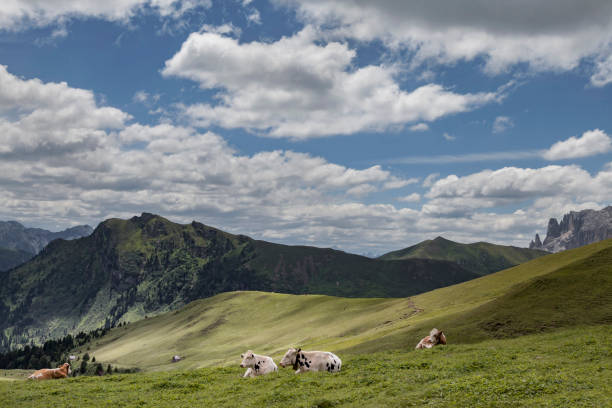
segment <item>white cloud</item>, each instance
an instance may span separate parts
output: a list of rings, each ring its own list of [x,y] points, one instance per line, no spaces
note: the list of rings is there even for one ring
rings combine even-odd
[[[298,33],[271,43],[255,42],[241,43],[236,39],[213,32],[192,33],[173,57],[167,61],[162,72],[166,76],[175,76],[192,79],[206,89],[221,89],[217,95],[219,104],[198,104],[185,107],[185,113],[195,125],[202,127],[217,125],[227,128],[245,128],[265,136],[301,139],[367,131],[381,131],[417,121],[432,121],[451,114],[469,111],[502,98],[499,92],[483,92],[471,94],[457,94],[437,84],[427,84],[411,91],[402,90],[395,81],[396,68],[392,66],[369,66],[355,68],[351,65],[356,54],[346,43],[330,42],[323,44],[316,43],[319,33],[311,27],[307,27]]]
[[[557,160],[586,157],[609,152],[612,150],[612,139],[600,129],[597,129],[585,132],[578,138],[573,136],[563,141],[560,141],[552,145],[551,148],[543,153],[543,157],[548,160]]]
[[[416,193],[413,193],[407,196],[401,197],[397,199],[398,201],[407,202],[418,202],[422,199],[421,198],[420,194]]]
[[[349,0],[328,1],[322,0],[276,0],[277,3],[297,8],[300,16],[308,24],[325,27],[328,35],[340,38],[352,38],[364,41],[382,39],[390,48],[405,48],[414,52],[413,66],[429,61],[444,64],[481,57],[485,60],[484,68],[489,74],[501,73],[518,64],[526,64],[534,71],[565,71],[575,69],[584,58],[608,61],[598,68],[592,83],[600,85],[607,82],[612,36],[612,3],[605,0],[566,1],[548,0],[515,2],[500,0],[483,1],[479,0],[456,1],[452,0],[433,0],[424,2]]]
[[[384,183],[383,188],[386,190],[394,189],[398,189],[406,186],[411,184],[415,184],[418,183],[419,179],[417,178],[401,179],[394,177],[393,176],[390,180]]]
[[[109,1],[91,0],[10,0],[0,2],[0,29],[18,30],[49,25],[58,22],[63,22],[72,18],[97,18],[112,21],[125,22],[145,8],[149,8],[164,17],[178,18],[186,12],[199,7],[209,8],[212,4],[211,0],[113,0]]]
[[[560,197],[571,198],[578,202],[587,200],[600,201],[612,198],[612,173],[609,169],[603,170],[593,177],[588,172],[576,165],[561,166],[553,165],[534,169],[527,168],[507,167],[496,170],[486,170],[466,176],[460,177],[453,175],[437,180],[426,194],[427,198],[448,204],[450,198],[468,202],[470,208],[491,207],[513,203],[518,203],[537,198],[552,197]]]
[[[0,155],[5,160],[10,157],[25,155],[52,155],[57,158],[66,151],[75,152],[100,146],[107,135],[106,129],[121,128],[131,116],[115,108],[97,106],[93,93],[86,90],[71,88],[65,83],[43,83],[38,79],[23,80],[9,73],[6,67],[0,65]]]
[[[492,128],[494,134],[495,133],[501,133],[513,127],[514,123],[511,118],[510,118],[506,116],[499,116],[495,118]]]
[[[419,123],[410,127],[409,129],[412,131],[418,132],[425,131],[429,130],[429,126],[425,123]]]
[[[431,187],[436,180],[440,177],[440,174],[438,173],[431,173],[425,178],[422,184],[422,186],[427,188]]]
[[[601,87],[606,85],[612,82],[612,54],[607,56],[607,58],[602,58],[596,62],[594,74],[591,77],[591,83],[597,87]]]
[[[456,139],[456,136],[450,135],[449,133],[445,132],[443,134],[444,139],[448,141],[452,141]]]
[[[112,216],[127,218],[143,211],[159,213],[181,223],[195,219],[229,231],[291,243],[339,247],[349,251],[381,253],[439,235],[465,242],[482,240],[525,246],[535,230],[543,228],[548,217],[562,215],[567,209],[596,208],[612,202],[612,163],[594,175],[578,166],[549,166],[535,169],[505,168],[460,176],[431,174],[422,182],[428,192],[408,194],[399,201],[423,204],[420,209],[402,208],[380,201],[381,191],[401,188],[419,181],[415,178],[401,178],[378,166],[358,169],[332,163],[321,157],[287,150],[265,151],[250,155],[238,153],[220,135],[170,123],[151,125],[130,122],[130,116],[118,109],[97,104],[94,92],[70,87],[65,83],[45,83],[39,80],[18,78],[0,66],[0,211],[0,219],[14,218],[43,226],[51,218],[55,224],[94,223]],[[522,209],[510,212],[500,207],[505,205]]]
[[[143,90],[139,90],[133,95],[132,100],[134,102],[143,104],[148,105],[158,102],[161,96],[160,94],[153,94],[153,95]]]
[[[261,17],[259,12],[257,9],[253,9],[248,15],[247,17],[247,21],[248,21],[255,24],[261,24]]]

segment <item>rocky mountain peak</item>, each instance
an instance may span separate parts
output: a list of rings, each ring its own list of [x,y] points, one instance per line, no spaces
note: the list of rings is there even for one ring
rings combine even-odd
[[[78,238],[89,235],[94,231],[91,227],[87,225],[76,226],[59,232],[53,232],[38,228],[27,228],[18,222],[14,221],[0,221],[0,248],[24,251],[34,255],[41,251],[49,242],[59,238],[69,240]]]
[[[538,233],[529,246],[530,249],[539,249],[551,252],[557,252],[582,246],[610,238],[612,238],[612,205],[600,210],[595,210],[589,209],[581,211],[573,211],[564,215],[560,224],[555,218],[551,218],[548,223],[547,234],[543,242],[541,242]]]

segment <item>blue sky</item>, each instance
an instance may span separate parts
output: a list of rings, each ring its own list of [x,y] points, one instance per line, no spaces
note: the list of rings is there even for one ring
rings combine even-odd
[[[55,230],[79,223],[95,224],[109,217],[127,217],[149,210],[181,223],[196,220],[233,232],[282,243],[328,246],[359,253],[378,254],[440,235],[463,242],[482,240],[525,247],[536,232],[544,233],[548,218],[562,216],[566,211],[607,206],[612,200],[612,6],[605,1],[567,1],[513,2],[469,0],[459,6],[451,0],[426,2],[339,0],[212,1],[208,0],[13,1],[0,6],[0,217]]]

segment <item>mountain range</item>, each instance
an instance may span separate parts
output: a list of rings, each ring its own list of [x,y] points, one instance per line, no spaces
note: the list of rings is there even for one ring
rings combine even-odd
[[[556,218],[551,218],[548,224],[546,238],[542,242],[538,233],[536,234],[535,239],[531,241],[529,248],[542,250],[550,252],[558,252],[569,249],[575,248],[604,240],[612,237],[612,205],[598,211],[589,209],[577,212],[573,211],[563,216],[561,223],[558,222]]]
[[[4,273],[5,284],[0,287],[0,348],[8,348],[33,341],[37,342],[75,332],[137,320],[181,307],[193,300],[212,296],[222,292],[241,290],[253,290],[297,294],[323,294],[348,297],[403,297],[472,279],[479,276],[453,262],[429,259],[384,260],[374,259],[330,249],[282,245],[254,240],[246,236],[230,234],[194,221],[185,225],[176,224],[156,215],[145,213],[127,220],[110,219],[101,223],[90,236],[69,241],[53,240],[35,257],[27,263]]]
[[[56,239],[70,240],[90,235],[94,230],[88,225],[80,225],[57,232],[52,232],[44,229],[36,228],[27,228],[21,224],[15,221],[0,221],[0,272],[5,271],[23,263],[35,256],[38,253],[50,242]]]

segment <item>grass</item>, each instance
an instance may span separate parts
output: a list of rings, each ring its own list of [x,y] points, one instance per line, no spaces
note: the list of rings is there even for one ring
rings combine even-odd
[[[576,327],[555,332],[472,344],[442,346],[431,350],[416,350],[387,351],[361,355],[343,356],[343,371],[337,374],[313,373],[295,376],[290,369],[281,369],[278,374],[252,379],[242,379],[238,356],[226,367],[116,375],[100,377],[80,377],[48,382],[0,381],[0,394],[5,406],[16,408],[40,406],[67,407],[191,407],[195,406],[228,407],[383,407],[436,406],[475,407],[611,407],[609,386],[612,380],[612,328],[608,326]]]
[[[109,334],[77,350],[76,354],[88,352],[105,364],[127,368],[137,367],[145,371],[188,369],[233,364],[237,355],[249,349],[278,358],[290,347],[298,345],[311,349],[326,349],[348,354],[358,354],[411,348],[433,327],[444,329],[451,343],[469,343],[498,337],[512,337],[578,325],[599,325],[612,323],[612,239],[585,247],[539,258],[523,265],[470,281],[408,298],[394,299],[353,299],[314,295],[288,295],[259,292],[232,292],[193,302],[182,309],[113,329]],[[185,358],[181,362],[172,364],[170,359],[177,354]]]

